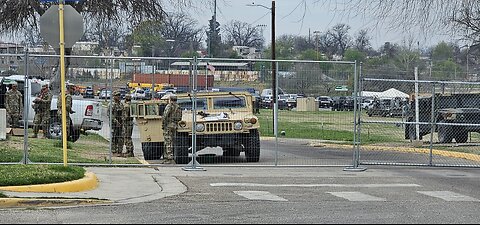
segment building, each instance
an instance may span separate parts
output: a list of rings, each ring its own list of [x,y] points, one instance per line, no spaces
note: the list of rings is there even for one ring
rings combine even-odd
[[[16,54],[23,54],[25,49],[23,45],[21,45],[13,43],[6,43],[0,42],[0,54],[12,54],[10,55],[4,55],[0,56],[0,73],[2,73],[6,71],[17,71],[17,68],[18,70],[20,64],[24,63],[24,61],[23,57],[15,55]]]
[[[258,59],[262,57],[261,52],[262,54],[261,50],[253,47],[243,46],[233,46],[233,51],[234,51],[241,57],[245,59]]]

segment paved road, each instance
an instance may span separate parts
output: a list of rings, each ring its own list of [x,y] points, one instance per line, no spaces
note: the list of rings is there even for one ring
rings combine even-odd
[[[176,167],[160,167],[155,173],[160,177],[173,176],[187,187],[187,191],[177,195],[146,202],[122,205],[28,210],[0,210],[1,223],[356,223],[477,223],[480,218],[480,173],[477,169],[425,168],[403,167],[372,167],[365,172],[346,172],[336,167],[292,168],[287,167],[279,168],[213,167],[201,172],[189,172]]]

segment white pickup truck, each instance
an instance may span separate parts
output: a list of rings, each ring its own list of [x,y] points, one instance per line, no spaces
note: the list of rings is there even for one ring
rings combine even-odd
[[[72,127],[68,128],[70,129],[68,140],[74,142],[78,140],[81,133],[90,130],[101,130],[103,123],[101,119],[101,106],[100,102],[82,99],[82,97],[73,96],[72,108],[75,113],[71,114]],[[46,137],[54,139],[60,139],[62,130],[61,127],[61,121],[57,113],[57,96],[53,96],[51,104],[50,120],[48,130]],[[34,79],[28,79],[28,97],[29,99],[28,103],[29,107],[28,114],[28,123],[29,127],[33,127],[33,121],[35,113],[32,106],[33,101],[40,92],[42,86],[45,81]],[[13,76],[4,77],[0,83],[0,108],[5,108],[4,104],[5,102],[5,94],[8,89],[9,84],[15,81],[18,85],[18,90],[24,94],[25,80],[23,75],[11,75]]]

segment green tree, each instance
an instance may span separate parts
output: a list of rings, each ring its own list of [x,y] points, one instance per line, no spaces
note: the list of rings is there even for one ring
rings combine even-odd
[[[444,42],[441,42],[435,46],[432,52],[432,60],[437,61],[442,61],[446,60],[453,59],[454,54],[454,50],[453,47]]]
[[[350,48],[345,51],[344,61],[354,61],[361,62],[365,61],[366,57],[365,53],[364,53],[360,51],[355,49]]]
[[[214,17],[212,15],[212,19],[209,20],[209,27],[206,33],[207,37],[207,47],[209,51],[209,53],[208,57],[220,57],[222,54],[223,49],[222,40],[220,34],[220,24],[218,21],[214,21]]]

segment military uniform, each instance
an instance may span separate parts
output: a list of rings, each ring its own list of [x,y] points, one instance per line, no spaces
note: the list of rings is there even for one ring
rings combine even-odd
[[[119,96],[120,98],[120,93],[117,91],[113,92],[114,100],[111,106],[111,111],[112,115],[109,116],[109,119],[111,119],[111,123],[112,125],[111,129],[112,135],[112,153],[117,154],[122,154],[123,146],[123,115],[124,107],[121,102]]]
[[[33,101],[34,103],[33,107],[35,112],[34,123],[33,132],[34,130],[34,136],[32,137],[36,138],[41,127],[43,131],[43,137],[46,137],[46,133],[48,132],[48,126],[50,118],[50,111],[51,107],[52,95],[47,86],[43,86],[42,90],[35,100]]]
[[[177,132],[177,128],[178,118],[176,118],[175,113],[180,107],[176,101],[176,96],[170,96],[170,102],[166,107],[163,116],[163,121],[164,141],[165,149],[163,158],[164,158],[163,163],[174,163],[173,150],[173,143],[175,139]]]
[[[124,143],[126,150],[125,156],[129,157],[133,157],[134,156],[133,152],[134,148],[132,140],[133,126],[133,119],[131,116],[130,112],[131,100],[131,96],[127,95],[124,102],[123,107],[123,131],[124,137],[123,135],[124,141],[123,139]]]
[[[71,125],[70,114],[74,113],[74,111],[72,109],[72,103],[73,101],[72,96],[73,88],[72,90],[70,86],[69,89],[67,93],[65,94],[66,110],[66,114],[67,132],[67,139],[70,135],[70,131]],[[63,101],[61,97],[59,97],[57,103],[57,110],[60,120],[62,119],[62,107]]]
[[[23,111],[22,94],[17,90],[16,90],[11,89],[6,92],[5,101],[5,106],[7,113],[7,123],[12,127],[17,127]]]

